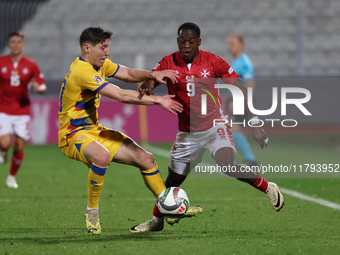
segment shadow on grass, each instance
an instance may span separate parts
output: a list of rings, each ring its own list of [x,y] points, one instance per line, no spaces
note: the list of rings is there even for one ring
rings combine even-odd
[[[177,232],[168,232],[164,231],[160,232],[144,233],[131,233],[124,229],[103,229],[101,235],[92,235],[85,230],[76,228],[17,228],[10,231],[0,231],[0,244],[4,245],[23,244],[48,244],[71,243],[91,243],[96,242],[123,241],[164,241],[164,239],[192,238],[197,237],[197,232],[187,233],[183,233],[179,236]]]

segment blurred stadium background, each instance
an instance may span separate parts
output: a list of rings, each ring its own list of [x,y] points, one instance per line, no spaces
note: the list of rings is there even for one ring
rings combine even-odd
[[[163,57],[177,50],[176,35],[178,26],[186,21],[196,22],[201,28],[202,48],[224,57],[228,62],[232,61],[226,46],[227,38],[233,33],[244,34],[246,45],[246,52],[254,63],[257,89],[255,97],[258,109],[268,109],[271,105],[271,87],[301,87],[309,89],[313,98],[305,105],[313,116],[305,117],[295,106],[288,107],[286,119],[297,119],[300,127],[313,126],[314,128],[335,127],[339,124],[337,96],[340,92],[339,84],[340,68],[340,2],[336,0],[301,0],[297,1],[287,0],[253,0],[249,1],[229,0],[192,0],[188,1],[180,0],[169,1],[161,0],[18,0],[0,0],[0,49],[1,55],[8,53],[6,43],[8,33],[15,30],[20,30],[25,34],[26,45],[24,53],[36,61],[47,78],[48,92],[45,97],[36,97],[33,91],[32,109],[34,130],[32,136],[32,143],[56,143],[57,115],[55,109],[61,83],[71,62],[78,56],[80,51],[78,41],[80,33],[88,26],[100,26],[113,32],[110,60],[130,67],[150,69]],[[122,106],[120,112],[104,110],[101,116],[106,125],[123,130],[138,141],[141,139],[140,128],[135,122],[139,115],[138,106]],[[176,118],[150,107],[148,114],[165,115],[164,120],[157,123],[164,128],[161,135],[151,131],[150,141],[171,142],[176,131]],[[126,84],[113,79],[115,84],[125,88],[136,89],[137,84]],[[270,118],[281,119],[279,108]],[[156,93],[166,93],[164,85]],[[147,122],[150,128],[152,120],[148,118]]]

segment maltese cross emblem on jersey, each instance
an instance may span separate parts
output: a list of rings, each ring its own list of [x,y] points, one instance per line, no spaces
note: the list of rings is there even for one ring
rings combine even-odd
[[[209,75],[210,77],[210,72],[211,71],[207,72],[207,69],[203,69],[203,72],[200,73],[200,76],[203,76],[203,78],[209,78],[207,76]]]
[[[24,75],[27,75],[29,72],[29,70],[25,67],[22,71]]]

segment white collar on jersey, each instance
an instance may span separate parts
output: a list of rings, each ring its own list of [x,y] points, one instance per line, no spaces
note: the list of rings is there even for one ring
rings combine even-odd
[[[188,63],[187,66],[189,71],[190,71],[192,63]]]

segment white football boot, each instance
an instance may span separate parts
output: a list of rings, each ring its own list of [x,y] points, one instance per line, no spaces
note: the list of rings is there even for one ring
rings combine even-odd
[[[279,211],[281,210],[284,204],[284,198],[281,193],[278,187],[275,183],[271,182],[268,182],[268,187],[266,193],[267,197],[270,201],[274,210]]]
[[[163,230],[164,226],[164,221],[162,220],[158,223],[156,223],[156,221],[152,219],[150,220],[149,220],[144,223],[142,223],[131,228],[130,231],[130,232],[134,233],[143,232],[148,232],[159,231]]]
[[[18,185],[16,181],[16,177],[11,175],[8,175],[6,179],[6,185],[10,188],[18,188]]]

